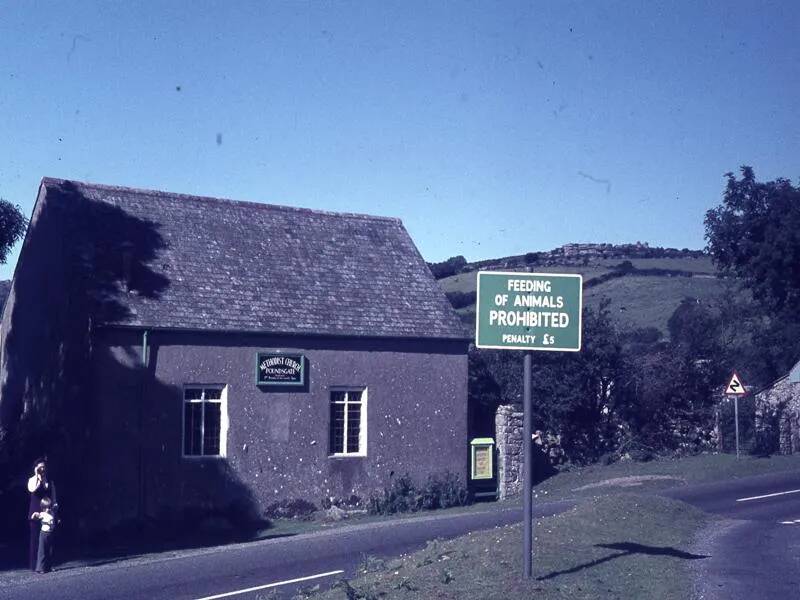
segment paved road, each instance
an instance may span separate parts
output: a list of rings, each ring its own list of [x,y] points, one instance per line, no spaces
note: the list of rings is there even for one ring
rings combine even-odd
[[[340,576],[351,576],[365,555],[389,557],[417,550],[429,539],[455,537],[465,532],[518,522],[522,517],[520,508],[453,515],[438,515],[344,527],[322,532],[211,549],[189,551],[124,560],[114,563],[60,570],[46,576],[28,574],[0,575],[0,599],[34,598],[96,600],[110,598],[187,599],[228,598],[250,600],[267,597],[273,589],[288,598],[299,586],[327,585]],[[800,473],[761,476],[710,484],[687,486],[659,492],[728,518],[701,540],[695,551],[710,556],[694,565],[699,571],[697,597],[706,600],[761,600],[799,598],[800,524]],[[555,514],[568,508],[572,502],[535,503],[536,516]],[[236,594],[232,592],[319,575],[312,579]]]
[[[331,583],[341,576],[351,576],[366,555],[381,557],[395,556],[422,548],[429,539],[456,537],[470,531],[515,523],[522,519],[521,508],[452,515],[437,515],[343,527],[327,531],[200,551],[186,551],[172,557],[159,556],[121,561],[117,564],[59,570],[43,576],[26,573],[14,578],[0,576],[0,599],[30,598],[100,600],[111,598],[139,598],[151,600],[199,599],[310,576],[331,573],[330,575],[291,584],[229,596],[235,600],[252,600],[271,597],[266,594],[276,589],[282,597],[290,597],[297,587]],[[572,506],[570,501],[537,506],[536,516],[546,516],[558,513]]]
[[[763,476],[669,490],[666,495],[688,502],[705,510],[725,516],[730,520],[711,529],[693,551],[710,557],[692,565],[696,570],[696,598],[704,600],[779,600],[800,598],[800,473],[788,473]]]

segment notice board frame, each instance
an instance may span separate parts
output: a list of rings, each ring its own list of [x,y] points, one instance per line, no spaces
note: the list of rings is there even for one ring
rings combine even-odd
[[[277,350],[271,350],[267,351],[257,351],[255,357],[255,382],[257,387],[292,387],[294,388],[306,386],[307,368],[306,369],[307,362],[306,356],[301,352],[293,352]],[[266,380],[262,379],[260,371],[262,360],[269,358],[277,358],[279,357],[291,359],[295,362],[299,363],[298,379],[278,380]]]

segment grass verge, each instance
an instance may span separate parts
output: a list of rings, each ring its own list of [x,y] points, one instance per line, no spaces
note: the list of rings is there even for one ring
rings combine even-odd
[[[512,598],[563,599],[618,599],[683,600],[691,595],[690,563],[705,558],[690,552],[692,541],[697,531],[714,518],[681,502],[658,497],[625,494],[583,499],[574,509],[553,517],[537,520],[534,531],[534,578],[525,582],[522,577],[522,526],[516,525],[475,532],[452,540],[431,542],[422,551],[387,561],[369,559],[364,562],[357,579],[341,582],[328,591],[305,591],[298,597],[325,600],[341,599],[386,600],[421,598],[472,600],[496,600]]]
[[[720,454],[707,454],[676,459],[661,459],[645,462],[626,461],[608,465],[597,464],[560,473],[536,485],[534,489],[535,502],[608,495],[622,492],[647,493],[683,485],[727,480],[756,475],[800,470],[800,455],[778,456],[763,458],[744,456],[737,460],[734,455]],[[364,514],[333,522],[326,522],[319,512],[307,521],[277,520],[270,528],[260,531],[256,537],[260,539],[337,528],[344,526],[396,519],[411,519],[421,516],[457,514],[507,509],[521,504],[521,496],[498,502],[481,502],[467,506],[433,511],[421,511],[413,513],[400,513],[389,516]]]
[[[623,491],[639,492],[651,491],[688,484],[706,483],[764,474],[800,470],[800,455],[776,456],[761,458],[746,456],[736,459],[735,455],[721,454],[705,454],[679,459],[662,459],[645,462],[626,461],[608,465],[595,465],[563,472],[540,483],[533,489],[537,501],[613,493]]]

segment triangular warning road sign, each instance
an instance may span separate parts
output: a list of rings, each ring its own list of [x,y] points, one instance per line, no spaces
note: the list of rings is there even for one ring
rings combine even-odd
[[[724,394],[733,395],[742,395],[746,394],[745,388],[738,375],[734,372],[726,389]]]

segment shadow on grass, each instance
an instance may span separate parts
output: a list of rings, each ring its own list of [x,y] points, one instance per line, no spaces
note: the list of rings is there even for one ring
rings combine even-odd
[[[666,556],[688,560],[704,559],[710,557],[707,555],[700,555],[687,552],[670,547],[663,547],[651,546],[630,542],[619,542],[621,543],[603,544],[595,544],[595,547],[614,550],[618,550],[618,552],[593,561],[578,565],[572,568],[559,571],[555,571],[543,576],[537,578],[538,581],[553,579],[562,575],[575,573],[610,561],[619,558],[636,554],[642,554],[654,556]]]

